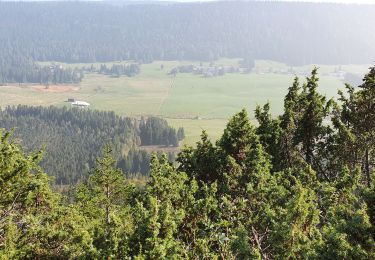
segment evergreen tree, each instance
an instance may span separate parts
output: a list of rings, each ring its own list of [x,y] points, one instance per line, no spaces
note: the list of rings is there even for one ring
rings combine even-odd
[[[322,233],[324,241],[319,248],[319,256],[322,260],[334,257],[357,259],[371,259],[375,257],[375,244],[371,222],[367,211],[367,207],[363,200],[358,196],[358,192],[361,188],[360,179],[361,177],[359,171],[351,172],[345,166],[340,177],[340,178],[324,189],[324,193],[323,201],[329,203],[326,207],[325,213],[323,216],[323,228]]]
[[[185,137],[185,135],[184,128],[180,127],[179,129],[178,127],[177,136],[178,141],[182,141]]]
[[[284,168],[291,168],[297,162],[300,160],[297,147],[295,145],[295,138],[297,127],[298,122],[300,117],[300,101],[299,103],[300,95],[300,85],[298,77],[295,77],[294,81],[291,87],[289,87],[288,92],[284,99],[284,114],[280,116],[280,124],[282,131],[279,141],[280,145],[279,149],[281,158],[279,164],[283,165]]]
[[[375,67],[372,67],[369,72],[364,78],[363,84],[359,86],[359,90],[355,91],[351,86],[347,85],[347,97],[341,92],[341,96],[342,108],[339,112],[336,118],[336,126],[339,130],[341,134],[340,144],[342,148],[341,155],[350,166],[355,167],[360,166],[364,174],[364,178],[366,181],[368,186],[370,186],[372,182],[371,176],[375,162],[374,163],[375,154],[375,114],[374,110],[375,106]]]
[[[184,254],[181,242],[175,239],[178,233],[178,227],[185,216],[184,209],[184,192],[186,192],[186,186],[187,178],[186,174],[179,174],[168,162],[166,156],[163,156],[160,161],[156,156],[152,156],[151,165],[150,181],[148,182],[147,189],[144,195],[146,197],[142,201],[138,201],[135,211],[137,217],[136,228],[133,238],[134,245],[132,249],[133,254],[140,258],[156,259],[159,258],[182,258]]]
[[[178,156],[178,166],[170,162],[167,155],[152,155],[150,176],[146,183],[135,188],[116,165],[140,169],[145,155],[139,151],[129,151],[128,158],[116,162],[111,149],[107,146],[87,179],[72,190],[64,191],[65,197],[51,190],[48,178],[39,165],[42,157],[42,152],[24,153],[21,147],[11,139],[11,133],[0,132],[0,257],[6,259],[71,259],[126,258],[144,259],[375,259],[375,187],[373,177],[368,175],[373,169],[372,117],[374,70],[370,71],[358,91],[347,85],[348,95],[341,94],[341,105],[326,101],[317,91],[316,70],[301,90],[297,77],[284,100],[285,113],[276,119],[271,118],[268,104],[255,111],[260,126],[254,127],[244,109],[230,119],[221,138],[214,144],[204,131],[196,147],[185,147]],[[166,133],[173,133],[177,141],[177,133],[164,125],[164,121],[151,118],[148,123],[142,119],[139,127],[145,136],[158,140]],[[27,109],[9,110],[10,119],[13,112],[26,117],[40,112],[38,108]],[[331,104],[333,108],[332,127],[328,122]],[[62,118],[75,115],[58,110]],[[88,123],[101,124],[101,120]],[[74,120],[81,121],[77,115]]]
[[[302,151],[305,159],[308,164],[312,165],[314,160],[314,152],[320,139],[324,138],[324,135],[328,132],[328,127],[323,124],[324,119],[328,116],[329,111],[330,107],[330,103],[326,101],[326,97],[321,95],[317,91],[319,77],[318,79],[317,74],[317,68],[314,68],[310,78],[307,78],[307,82],[304,88],[301,99],[302,103],[300,107],[303,108],[300,122],[298,124],[296,134],[296,142],[301,143],[302,147]]]
[[[93,238],[93,243],[99,257],[108,258],[121,257],[125,257],[129,249],[127,242],[127,238],[131,231],[132,227],[132,222],[130,216],[130,201],[133,191],[133,187],[128,185],[121,170],[115,168],[115,160],[111,157],[112,150],[107,146],[103,151],[103,157],[97,161],[97,165],[89,177],[87,183],[80,186],[77,191],[76,197],[78,209],[93,225],[88,228]]]
[[[38,165],[41,159],[42,153],[40,152],[25,154],[19,145],[10,140],[12,133],[0,131],[0,234],[0,256],[5,259],[10,258],[18,259],[21,258],[54,258],[58,257],[62,258],[81,257],[87,252],[91,251],[90,244],[90,237],[83,227],[84,222],[81,222],[82,218],[74,209],[64,207],[60,205],[60,196],[52,192],[49,186],[49,179]]]
[[[272,119],[272,117],[269,111],[270,109],[270,104],[268,103],[262,107],[257,106],[255,113],[255,116],[259,124],[256,131],[260,138],[261,144],[265,147],[265,151],[270,155],[272,160],[272,164],[274,168],[273,170],[276,171],[282,170],[285,162],[283,160],[281,152],[282,152],[281,147],[281,140],[282,130],[280,126],[280,121],[276,119]]]

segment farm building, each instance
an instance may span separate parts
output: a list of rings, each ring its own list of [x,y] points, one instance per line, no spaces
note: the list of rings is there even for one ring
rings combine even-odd
[[[73,106],[80,107],[82,108],[90,106],[91,105],[87,102],[83,101],[75,101],[70,104]]]

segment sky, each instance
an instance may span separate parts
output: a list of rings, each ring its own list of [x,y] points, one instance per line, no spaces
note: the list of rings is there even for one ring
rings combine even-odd
[[[340,3],[358,3],[358,4],[362,3],[371,4],[375,4],[375,0],[306,0],[303,2],[313,2],[320,3],[324,2],[333,3],[331,2]],[[293,2],[302,1],[300,0],[289,0],[287,1]],[[278,0],[281,1],[286,1],[284,0]]]
[[[199,2],[220,1],[271,1],[290,2],[302,2],[323,3],[333,3],[354,4],[374,4],[375,6],[375,0],[150,0],[153,1],[159,1],[180,2]],[[4,0],[6,1],[60,1],[58,0]],[[75,0],[78,1],[104,1],[102,0]],[[149,1],[147,0],[123,0],[126,1]],[[75,1],[73,0],[67,0],[70,1]],[[3,1],[3,0],[0,0],[0,2]],[[116,1],[120,1],[122,0],[118,0]]]
[[[261,1],[280,1],[299,2],[304,2],[323,3],[340,3],[353,4],[351,3],[360,4],[375,4],[375,0],[258,0]],[[186,2],[193,2],[197,1],[197,2],[216,1],[214,0],[173,0],[171,1]]]

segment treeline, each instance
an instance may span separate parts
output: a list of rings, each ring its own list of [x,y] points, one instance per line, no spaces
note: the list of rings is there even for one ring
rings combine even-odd
[[[318,78],[316,69],[302,86],[296,77],[284,100],[284,113],[275,119],[269,113],[269,104],[255,109],[259,127],[254,127],[244,109],[230,119],[220,139],[213,144],[205,132],[195,147],[186,147],[178,156],[178,166],[174,166],[165,158],[152,157],[150,178],[144,188],[138,189],[126,180],[121,170],[116,168],[111,149],[107,147],[92,170],[88,180],[77,185],[71,192],[68,201],[50,190],[46,174],[38,166],[40,153],[25,154],[19,145],[9,141],[9,133],[2,132],[0,140],[0,254],[8,258],[39,258],[194,259],[375,259],[375,109],[375,66],[357,89],[348,85],[338,102],[328,99],[318,92]]]
[[[124,75],[130,77],[132,77],[140,73],[140,68],[138,64],[133,64],[135,63],[131,64],[114,64],[109,68],[104,64],[101,65],[98,72],[100,74],[110,75],[112,76],[119,77]]]
[[[72,84],[81,82],[84,76],[83,71],[77,68],[65,68],[60,65],[56,65],[42,66],[35,63],[30,57],[24,56],[17,56],[17,54],[11,55],[11,57],[0,54],[0,84],[15,83],[36,83],[45,85],[52,84]]]
[[[18,139],[27,150],[45,149],[46,154],[41,162],[41,166],[51,175],[55,177],[55,183],[59,185],[75,184],[76,182],[87,178],[89,170],[94,164],[103,146],[107,144],[111,145],[115,159],[119,162],[119,167],[129,175],[140,174],[148,177],[149,171],[150,155],[137,149],[140,142],[139,128],[135,119],[119,117],[112,112],[104,112],[88,110],[50,107],[40,107],[19,106],[15,107],[8,107],[0,112],[0,127],[9,130],[14,129],[14,137]],[[174,155],[170,155],[171,160]],[[168,125],[164,126],[169,129]]]
[[[212,63],[208,66],[206,67],[201,64],[201,65],[197,66],[190,64],[192,65],[183,65],[176,67],[172,68],[168,74],[176,76],[178,72],[179,73],[191,73],[197,75],[201,75],[204,77],[211,77],[222,76],[226,74],[227,73],[250,73],[252,69],[253,69],[255,65],[254,61],[253,60],[253,65],[249,64],[245,65],[249,67],[243,67],[242,63],[244,62],[242,60],[239,65],[242,67],[224,66],[216,65]]]
[[[138,149],[131,149],[126,156],[120,159],[117,163],[117,167],[121,169],[124,173],[126,177],[134,178],[138,178],[139,176],[148,177],[150,172],[150,163],[152,155],[148,152],[144,150]],[[175,162],[177,154],[176,152],[170,152],[166,153],[169,162]],[[165,154],[159,151],[154,153],[159,159]]]
[[[147,146],[148,145],[161,145],[178,147],[180,142],[185,138],[185,133],[183,128],[180,128],[176,131],[174,128],[170,127],[165,119],[154,117],[149,117],[146,119],[142,118],[139,125],[140,133],[141,145]]]
[[[128,60],[147,62],[155,60],[214,60],[221,57],[242,58],[251,63],[255,59],[267,59],[284,62],[290,65],[313,64],[368,64],[372,62],[371,57],[375,57],[375,37],[368,37],[373,33],[370,25],[375,24],[374,5],[351,5],[245,1],[239,2],[223,1],[208,3],[126,3],[122,4],[75,2],[1,2],[0,10],[0,52],[12,55],[18,54],[36,61],[56,61],[72,63],[79,62],[106,62]]]
[[[121,158],[122,151],[136,145],[138,133],[134,125],[134,120],[117,116],[112,112],[103,112],[87,110],[49,107],[40,107],[19,106],[15,107],[8,107],[4,110],[0,112],[0,127],[10,130],[14,128],[15,137],[20,140],[25,147],[29,150],[35,150],[44,148],[46,155],[40,164],[50,174],[55,177],[56,184],[73,184],[80,180],[85,179],[89,170],[94,164],[96,159],[99,155],[102,148],[107,143],[113,146],[114,155],[116,159]]]

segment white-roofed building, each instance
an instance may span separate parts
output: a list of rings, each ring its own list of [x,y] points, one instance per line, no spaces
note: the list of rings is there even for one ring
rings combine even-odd
[[[86,107],[90,106],[91,105],[87,102],[83,101],[75,101],[71,103],[72,106],[83,107],[81,108]]]

